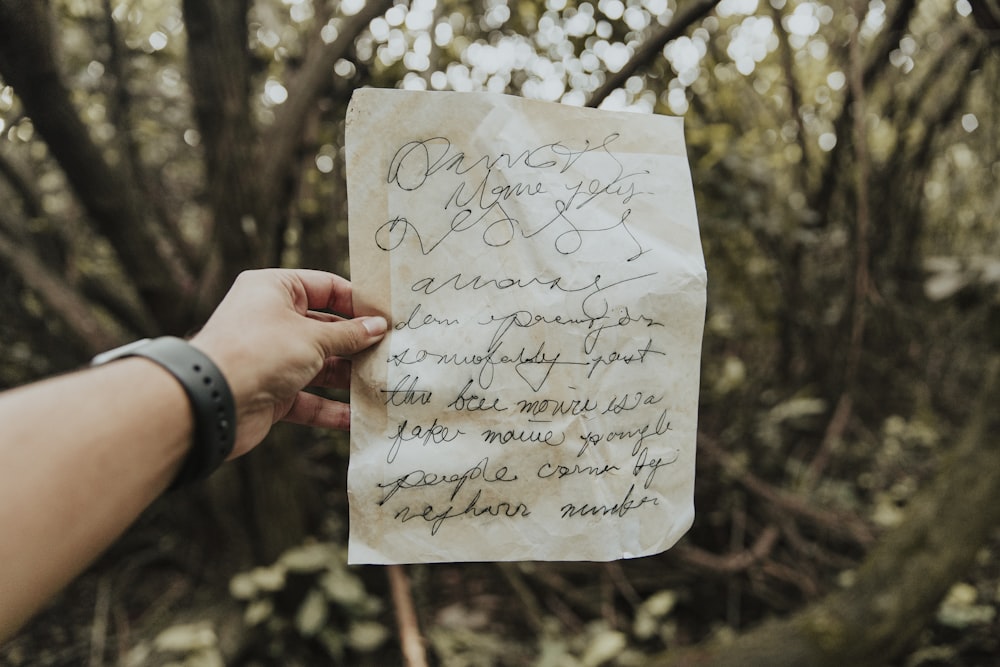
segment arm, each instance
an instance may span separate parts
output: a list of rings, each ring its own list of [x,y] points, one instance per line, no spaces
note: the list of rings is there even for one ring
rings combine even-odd
[[[189,402],[180,384],[158,364],[142,358],[127,358],[96,368],[41,382],[0,395],[0,639],[8,636],[42,604],[106,548],[173,480],[190,446],[193,423]],[[349,427],[349,406],[300,391],[307,386],[347,387],[350,363],[342,357],[365,349],[380,340],[387,326],[382,318],[345,319],[315,310],[322,309],[353,317],[350,284],[342,278],[321,272],[268,270],[243,273],[203,329],[191,342],[213,359],[226,378],[235,397],[237,423],[232,459],[253,449],[278,420],[342,429]]]

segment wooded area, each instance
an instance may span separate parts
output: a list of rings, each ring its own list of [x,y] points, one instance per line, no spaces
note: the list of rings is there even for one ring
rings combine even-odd
[[[0,663],[14,665],[243,665],[386,664],[481,665],[982,665],[1000,661],[1000,152],[1000,5],[994,0],[594,0],[411,0],[183,0],[0,0],[0,331],[0,386],[9,387],[81,365],[95,353],[143,336],[194,332],[240,270],[279,264],[348,272],[342,122],[351,91],[362,86],[492,91],[575,104],[684,116],[710,284],[703,359],[695,526],[679,545],[661,556],[611,563],[484,563],[348,568],[346,562],[346,437],[282,426],[265,445],[195,489],[161,500],[104,558],[0,651]]]

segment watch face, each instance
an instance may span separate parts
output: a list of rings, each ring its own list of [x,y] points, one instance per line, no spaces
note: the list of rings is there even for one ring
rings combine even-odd
[[[99,354],[94,357],[91,362],[91,366],[97,366],[133,354],[136,350],[150,342],[150,338],[144,338]]]

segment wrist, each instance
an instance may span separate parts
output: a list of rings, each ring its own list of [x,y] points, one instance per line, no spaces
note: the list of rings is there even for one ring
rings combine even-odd
[[[155,339],[144,339],[98,355],[92,360],[92,365],[100,365],[115,360],[134,356],[146,358],[167,370],[182,387],[189,401],[194,419],[192,444],[184,461],[170,488],[175,488],[203,479],[213,472],[231,453],[235,440],[236,422],[235,403],[226,378],[210,357],[198,348],[178,338],[162,337]]]

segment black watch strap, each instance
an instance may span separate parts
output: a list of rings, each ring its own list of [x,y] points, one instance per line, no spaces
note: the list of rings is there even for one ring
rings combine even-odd
[[[188,454],[170,488],[174,489],[207,477],[230,455],[234,444],[236,428],[234,399],[226,379],[216,365],[202,352],[182,339],[170,336],[153,339],[144,339],[98,355],[92,360],[91,365],[96,366],[117,359],[133,356],[144,357],[162,366],[179,381],[189,398],[194,418],[193,442]]]

